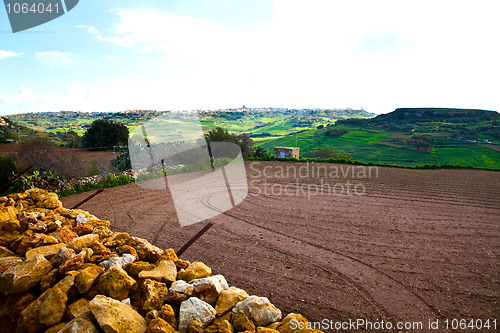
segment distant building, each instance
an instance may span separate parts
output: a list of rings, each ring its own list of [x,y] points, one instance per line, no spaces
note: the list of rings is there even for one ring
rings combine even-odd
[[[299,159],[299,148],[297,147],[274,147],[274,156],[278,158],[292,158]]]

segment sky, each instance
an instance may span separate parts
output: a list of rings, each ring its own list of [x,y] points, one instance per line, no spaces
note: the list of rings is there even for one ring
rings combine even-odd
[[[62,111],[119,111],[139,109],[166,110],[183,110],[255,107],[316,108],[361,108],[374,113],[388,113],[399,107],[449,107],[500,110],[500,19],[500,1],[421,0],[417,1],[327,0],[81,0],[76,7],[59,18],[29,30],[12,34],[5,7],[0,7],[0,115],[30,112]]]

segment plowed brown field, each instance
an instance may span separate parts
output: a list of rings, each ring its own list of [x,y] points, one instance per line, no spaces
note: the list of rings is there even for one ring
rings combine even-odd
[[[267,297],[285,312],[301,312],[314,323],[324,319],[341,322],[363,318],[373,323],[383,319],[394,324],[398,322],[423,322],[421,332],[446,332],[445,320],[466,319],[496,320],[497,330],[500,326],[500,172],[472,170],[412,170],[392,168],[378,168],[378,178],[373,168],[370,178],[366,168],[364,178],[358,166],[353,175],[347,165],[315,164],[268,162],[246,162],[250,193],[245,201],[231,210],[211,220],[216,224],[183,255],[183,259],[204,261],[218,273],[224,274],[230,284],[246,289],[249,293]],[[142,189],[133,184],[107,190],[80,207],[100,217],[109,219],[115,229],[146,238],[160,247],[178,249],[203,227],[204,223],[180,228],[169,192]],[[90,194],[84,193],[63,199],[64,206],[68,208]],[[327,193],[328,185],[339,193],[349,179],[352,196]],[[303,177],[279,173],[287,167],[301,168]],[[440,320],[438,330],[428,330],[428,320]],[[333,167],[348,173],[332,178]],[[326,331],[336,331],[333,327],[321,327]],[[496,332],[493,326],[484,332]],[[392,331],[370,329],[364,331]]]

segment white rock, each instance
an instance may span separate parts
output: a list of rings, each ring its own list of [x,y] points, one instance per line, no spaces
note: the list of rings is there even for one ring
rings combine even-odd
[[[243,311],[248,318],[253,320],[256,326],[267,326],[274,322],[280,321],[282,317],[281,311],[272,304],[270,302],[267,297],[249,296],[244,300],[236,304],[232,311],[234,316],[239,311]]]
[[[79,224],[87,222],[87,219],[84,214],[80,213],[79,213],[76,218],[76,222],[78,226]]]
[[[132,255],[124,252],[123,256],[119,257],[111,257],[111,258],[100,263],[99,265],[104,268],[107,269],[113,266],[117,266],[122,267],[129,263],[133,262],[135,260],[135,256]]]
[[[206,327],[212,322],[215,317],[216,313],[214,308],[209,304],[203,301],[196,297],[192,297],[187,300],[181,303],[179,314],[179,332],[184,333],[188,332],[189,324],[193,319],[197,318],[201,320],[202,327]]]
[[[229,288],[228,284],[224,276],[220,274],[204,278],[194,279],[188,283],[194,286],[194,291],[193,295],[210,304],[214,306],[221,291],[225,290]]]
[[[174,282],[173,282],[170,287],[169,290],[171,290],[180,293],[190,296],[191,296],[194,290],[194,286],[193,286],[190,284],[189,284],[183,280],[178,280]]]

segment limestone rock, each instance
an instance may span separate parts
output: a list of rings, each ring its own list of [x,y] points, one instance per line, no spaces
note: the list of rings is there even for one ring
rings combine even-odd
[[[280,324],[281,325],[282,322],[275,322],[267,326],[268,328],[272,329],[277,330],[277,328]]]
[[[66,304],[68,299],[67,294],[74,281],[74,277],[70,276],[67,276],[53,287],[49,289],[45,292],[46,296],[41,303],[39,313],[39,322],[49,327],[60,323],[64,315],[66,308]]]
[[[98,235],[100,239],[104,239],[110,237],[113,233],[109,228],[109,226],[96,226],[93,231],[93,233]]]
[[[125,270],[117,266],[113,266],[100,276],[98,286],[99,284],[99,289],[102,294],[116,299],[121,300],[128,298],[131,291],[135,288],[137,284],[135,280],[128,275]]]
[[[58,273],[58,269],[52,269],[50,272],[43,276],[43,277],[40,282],[40,289],[42,292],[50,288],[56,284],[59,278]]]
[[[61,264],[77,255],[76,254],[76,252],[72,249],[71,249],[64,246],[59,249],[58,253],[51,258],[51,263],[56,267],[60,266]]]
[[[17,294],[6,297],[2,302],[2,304],[0,307],[0,321],[2,329],[1,332],[15,332],[16,330],[17,322],[20,315],[23,310],[36,300],[36,296],[30,293],[25,294]]]
[[[152,310],[158,310],[162,305],[165,297],[167,293],[167,286],[163,283],[154,280],[146,279],[141,283],[140,290],[141,295],[139,301],[138,309],[139,313],[144,314]]]
[[[66,274],[69,271],[77,270],[83,265],[85,258],[87,255],[86,251],[81,251],[79,254],[70,259],[63,262],[59,267],[59,274],[62,275]]]
[[[60,323],[56,325],[51,327],[44,332],[45,333],[59,333],[63,330],[66,325],[66,323]]]
[[[23,261],[23,258],[21,257],[2,257],[0,261],[0,275],[6,270],[10,267],[21,261]]]
[[[140,272],[146,270],[144,271],[148,271],[153,269],[156,267],[152,264],[147,262],[141,261],[136,261],[132,263],[129,263],[124,266],[123,267],[131,277],[136,278],[137,278]]]
[[[185,301],[189,298],[189,296],[185,294],[169,290],[166,297],[165,298],[165,303],[171,304],[172,305],[176,305]]]
[[[170,260],[162,260],[153,270],[147,271],[141,271],[138,276],[142,279],[152,279],[169,283],[176,281],[177,273],[177,269],[174,263]]]
[[[42,221],[38,221],[35,223],[29,223],[27,227],[27,229],[37,233],[45,233],[47,229],[47,225],[43,222]]]
[[[232,321],[232,324],[236,332],[253,331],[255,331],[255,324],[246,316],[244,312],[240,310],[234,314]]]
[[[91,248],[93,251],[94,255],[105,256],[106,256],[111,254],[111,250],[109,249],[99,242],[97,242],[95,243],[90,245],[89,248]]]
[[[115,266],[122,267],[129,263],[133,262],[136,259],[133,255],[126,253],[123,256],[119,257],[111,257],[110,259],[103,261],[99,264],[102,267],[106,269]]]
[[[222,291],[219,296],[217,300],[215,308],[216,312],[219,316],[228,311],[232,309],[238,302],[242,301],[248,297],[248,293],[244,290],[235,287],[231,287]]]
[[[191,280],[190,283],[194,287],[194,291],[193,295],[210,304],[214,307],[221,291],[228,289],[229,287],[225,278],[223,275],[215,275],[208,277],[199,279]]]
[[[9,295],[21,292],[26,292],[34,288],[39,283],[43,276],[51,270],[52,266],[50,262],[40,255],[25,259],[25,261],[16,263],[7,269],[0,277],[0,292]]]
[[[15,253],[11,251],[11,250],[6,247],[2,246],[0,246],[0,257],[6,257],[15,256]]]
[[[17,332],[35,333],[42,332],[46,322],[51,326],[59,323],[63,316],[67,299],[67,294],[71,287],[74,281],[74,277],[67,276],[53,287],[44,292],[38,299],[27,306],[21,313],[18,320]]]
[[[59,252],[59,251],[62,247],[66,247],[64,243],[59,243],[55,244],[43,246],[40,246],[27,251],[25,255],[27,258],[38,255],[43,255],[46,259],[50,259]]]
[[[83,223],[77,224],[77,226],[72,230],[79,236],[83,236],[89,234],[93,232],[94,227],[88,223],[84,222]]]
[[[87,222],[87,219],[84,214],[80,213],[78,213],[75,219],[75,220],[77,224],[77,225]]]
[[[21,229],[20,223],[17,218],[17,213],[18,213],[16,208],[11,206],[9,206],[1,209],[0,210],[0,230],[10,232]]]
[[[146,333],[174,333],[176,332],[174,328],[171,325],[161,318],[159,318],[151,320],[147,328]]]
[[[222,321],[215,322],[211,325],[208,327],[204,329],[204,333],[234,333],[234,328],[232,324],[227,320],[220,320]]]
[[[77,317],[82,315],[90,311],[88,305],[90,301],[88,299],[82,298],[78,300],[67,306],[64,316],[65,321],[70,321]]]
[[[192,319],[188,326],[188,333],[204,333],[203,326],[203,325],[200,319],[198,318]]]
[[[177,328],[178,323],[177,322],[176,316],[174,310],[171,305],[167,304],[164,304],[158,312],[158,318],[161,318],[171,325],[173,328]]]
[[[59,228],[50,234],[52,236],[59,240],[60,242],[67,243],[78,237],[78,235],[70,229],[66,227],[63,227]]]
[[[250,296],[244,300],[236,304],[232,311],[233,311],[233,315],[238,313],[238,311],[243,311],[247,317],[255,322],[256,326],[266,326],[274,322],[281,320],[282,315],[280,310],[275,307],[266,297]]]
[[[105,333],[145,333],[147,326],[145,319],[131,307],[113,299],[102,295],[97,295],[89,304],[90,310]]]
[[[294,321],[295,325],[292,325],[295,327],[297,323],[302,323],[305,325],[308,321],[306,318],[299,314],[294,313],[290,313],[284,318],[282,322],[276,329],[281,333],[290,333],[294,332],[298,329],[297,328],[293,329],[291,324],[292,320]]]
[[[131,238],[129,234],[127,233],[121,232],[117,232],[112,234],[104,245],[108,247],[118,247],[123,245],[128,242]]]
[[[271,329],[273,328],[259,326],[258,328],[257,326],[256,333],[278,333],[280,332],[275,329]]]
[[[209,325],[215,317],[215,309],[209,304],[203,301],[196,297],[192,297],[187,300],[181,303],[179,314],[179,325],[178,330],[182,333],[187,333],[190,324],[192,320],[196,318],[200,320],[202,327],[205,327]]]
[[[67,243],[67,248],[71,248],[77,252],[81,252],[84,248],[88,247],[99,240],[99,236],[95,234],[88,234],[86,235],[75,238],[71,241]]]
[[[119,255],[128,254],[129,254],[135,257],[135,259],[134,261],[139,259],[138,255],[135,249],[132,247],[128,245],[123,245],[117,248],[116,247],[116,251]]]
[[[132,237],[128,244],[135,248],[139,257],[139,259],[144,261],[153,262],[157,261],[163,253],[163,250],[153,245],[146,240],[138,237]]]
[[[190,284],[183,280],[178,280],[174,282],[170,286],[169,290],[184,294],[188,296],[192,295],[194,291],[194,286]]]
[[[16,239],[20,237],[20,234],[17,232],[10,232],[0,231],[0,245],[3,246],[11,246],[11,245]],[[16,250],[15,249],[11,247],[12,250]]]
[[[94,324],[91,319],[91,315],[82,315],[75,318],[68,323],[59,331],[56,333],[101,333],[98,329]],[[49,332],[44,332],[47,333]]]
[[[152,310],[148,312],[144,317],[148,323],[152,320],[158,318],[158,310]]]
[[[81,269],[75,277],[75,285],[80,293],[83,294],[90,290],[90,289],[100,274],[104,273],[104,269],[96,265],[92,265],[83,269]]]
[[[41,242],[43,237],[43,234],[39,233],[34,233],[31,235],[23,239],[17,248],[16,251],[19,255],[25,255],[25,254],[29,249],[34,248],[35,248],[37,244]]]
[[[210,276],[212,272],[210,267],[206,266],[204,263],[196,261],[197,262],[194,262],[190,265],[184,270],[180,270],[178,274],[178,278],[187,282],[190,282],[191,280],[198,279]]]
[[[164,251],[164,252],[158,260],[158,261],[163,260],[172,260],[178,269],[184,269],[188,267],[190,263],[187,261],[180,259],[177,255],[173,249],[170,248]]]

